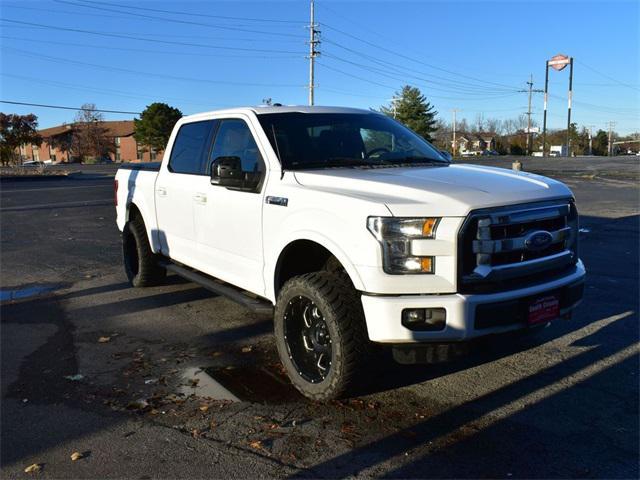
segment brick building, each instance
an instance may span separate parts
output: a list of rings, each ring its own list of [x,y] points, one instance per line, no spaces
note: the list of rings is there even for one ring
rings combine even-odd
[[[162,159],[162,151],[157,152],[153,149],[144,148],[138,144],[133,136],[134,130],[134,122],[127,120],[122,121],[104,121],[103,125],[108,131],[108,137],[114,142],[114,153],[108,154],[113,162],[133,162],[158,161]],[[73,152],[65,151],[54,145],[69,144],[74,128],[74,124],[66,124],[41,130],[37,132],[43,137],[40,145],[22,145],[19,152],[22,162],[31,160],[42,161],[50,160],[55,163],[66,163],[73,159]]]

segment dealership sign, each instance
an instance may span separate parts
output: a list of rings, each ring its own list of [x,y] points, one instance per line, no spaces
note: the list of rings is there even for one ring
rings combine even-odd
[[[564,69],[570,62],[570,57],[562,54],[558,54],[553,57],[548,61],[548,65],[554,69],[560,71]]]

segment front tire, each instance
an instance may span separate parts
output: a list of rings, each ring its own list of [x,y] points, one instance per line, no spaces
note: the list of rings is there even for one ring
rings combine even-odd
[[[140,217],[135,217],[126,223],[123,229],[122,235],[123,247],[123,260],[126,276],[133,287],[146,287],[160,284],[165,280],[167,270],[158,265],[158,256],[152,252],[148,239],[144,223]]]
[[[279,293],[274,317],[276,343],[281,360],[293,384],[305,397],[317,401],[327,401],[345,396],[354,385],[356,378],[361,379],[362,366],[366,364],[370,350],[370,346],[359,294],[345,278],[336,274],[323,271],[297,276],[286,282]]]

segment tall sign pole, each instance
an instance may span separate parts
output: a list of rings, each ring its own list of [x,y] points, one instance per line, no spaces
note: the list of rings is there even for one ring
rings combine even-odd
[[[557,71],[561,71],[568,65],[570,65],[569,92],[568,101],[568,116],[567,139],[567,156],[569,156],[569,152],[570,146],[569,142],[570,138],[570,119],[571,113],[572,91],[573,67],[573,58],[563,54],[556,55],[546,62],[544,100],[544,109],[543,132],[543,156],[546,156],[546,122],[547,114],[548,92],[548,81],[549,67],[550,67]]]
[[[573,59],[571,56],[569,65],[570,65],[569,81],[568,102],[567,128],[567,157],[571,157],[571,138],[570,134],[571,126],[571,120],[572,98],[572,92],[573,70]]]
[[[546,146],[546,138],[547,116],[548,94],[549,63],[549,61],[546,61],[545,74],[544,100],[543,128],[543,136],[542,140],[543,150],[543,157],[547,156],[546,151],[547,153]]]

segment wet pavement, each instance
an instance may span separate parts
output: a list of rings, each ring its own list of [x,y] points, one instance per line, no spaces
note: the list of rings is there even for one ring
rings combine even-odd
[[[30,211],[3,211],[0,217],[4,300],[0,303],[2,353],[2,478],[22,478],[25,466],[41,463],[40,477],[192,478],[197,477],[441,477],[637,478],[638,470],[638,187],[634,183],[596,179],[586,181],[572,177],[567,180],[576,193],[582,216],[581,246],[589,272],[585,301],[572,320],[557,322],[534,337],[511,335],[474,343],[467,355],[447,364],[408,367],[394,364],[386,351],[370,366],[371,378],[355,397],[325,404],[305,401],[287,381],[273,343],[271,318],[252,313],[172,275],[165,285],[146,289],[129,289],[119,262],[119,239],[112,207],[99,205],[68,208],[55,205],[89,197],[98,201],[112,194],[110,181],[89,183],[86,189],[32,191],[33,203],[50,207]],[[2,205],[21,205],[18,188],[2,184]],[[69,460],[73,451],[87,454],[80,461]],[[82,187],[83,183],[64,181],[60,186]]]

